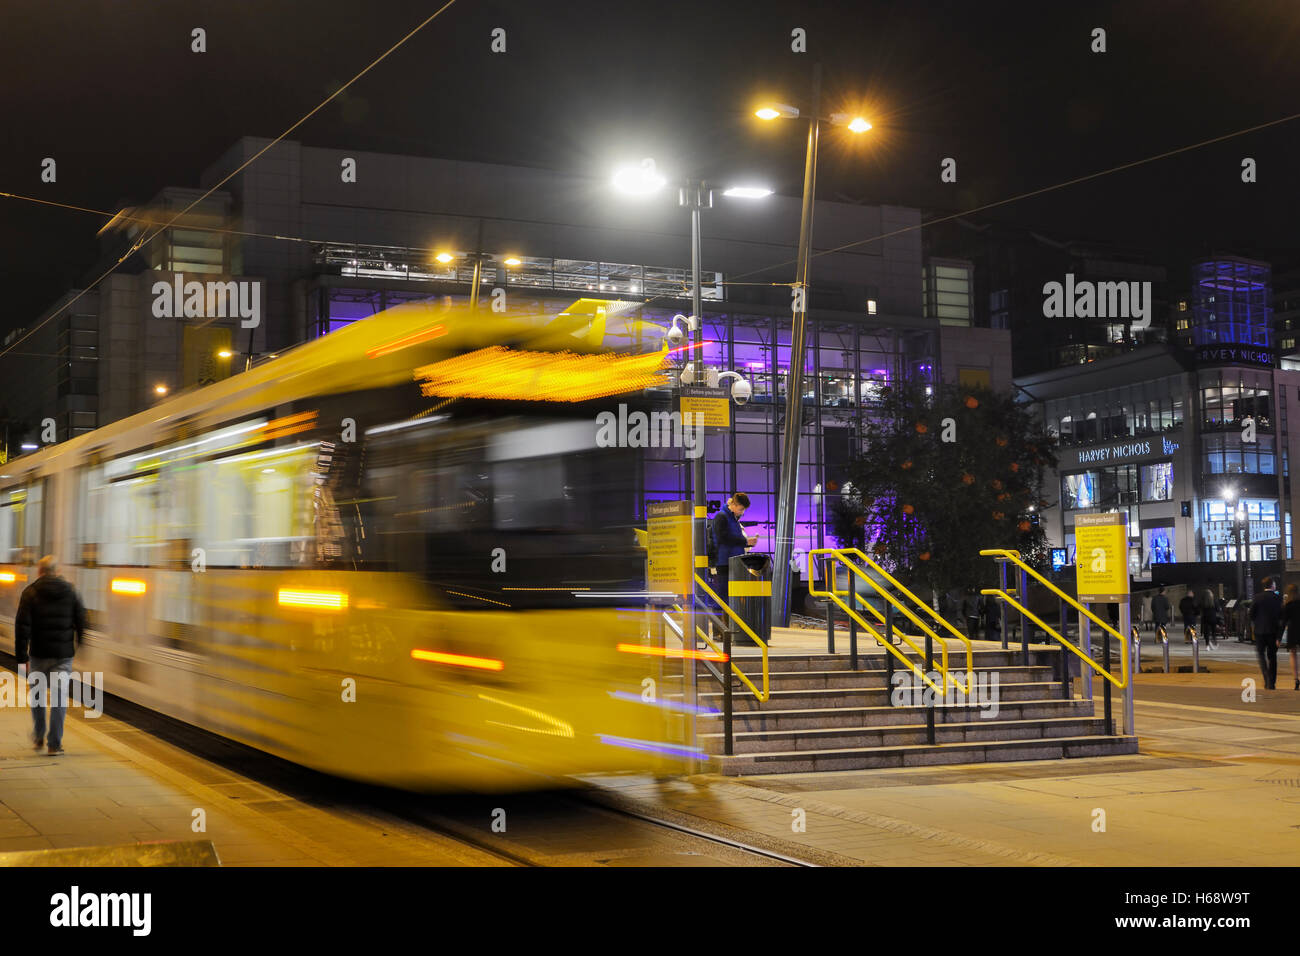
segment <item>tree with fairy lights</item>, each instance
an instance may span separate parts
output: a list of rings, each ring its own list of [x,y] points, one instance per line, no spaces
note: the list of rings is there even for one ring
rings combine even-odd
[[[914,585],[940,593],[956,587],[992,586],[996,566],[977,552],[990,548],[1016,549],[1033,567],[1045,569],[1048,559],[1045,535],[1035,516],[1046,503],[1042,495],[1045,471],[1056,466],[1055,441],[1025,405],[1015,402],[1013,395],[957,385],[926,386],[918,382],[881,390],[878,408],[864,435],[863,452],[846,466],[846,488],[829,506],[831,533],[841,547],[860,547],[888,570]]]

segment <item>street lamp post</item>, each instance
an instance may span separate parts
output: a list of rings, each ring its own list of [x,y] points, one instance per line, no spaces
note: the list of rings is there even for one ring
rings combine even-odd
[[[821,66],[818,62],[813,69],[813,87],[805,165],[800,232],[792,307],[792,326],[787,383],[787,391],[776,526],[776,554],[773,572],[772,621],[783,625],[788,623],[791,572],[790,563],[793,550],[803,412],[802,385],[806,347],[806,333],[817,155],[820,127]],[[756,114],[760,119],[799,118],[799,109],[783,104],[759,109]],[[830,121],[843,124],[855,134],[871,130],[871,124],[861,117],[851,117],[847,114],[835,114]]]

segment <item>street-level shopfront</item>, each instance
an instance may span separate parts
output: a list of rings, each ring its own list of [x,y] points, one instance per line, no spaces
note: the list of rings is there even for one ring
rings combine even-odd
[[[1250,365],[1198,366],[1196,355],[1163,345],[1149,347],[1113,359],[1018,380],[1040,403],[1048,427],[1060,437],[1055,495],[1043,512],[1043,523],[1053,546],[1067,548],[1067,563],[1074,564],[1074,521],[1078,514],[1120,510],[1127,516],[1130,571],[1137,578],[1149,578],[1153,566],[1181,562],[1236,562],[1239,556],[1256,562],[1291,558],[1293,501],[1289,474],[1290,444],[1295,438],[1287,423],[1300,415],[1300,373]]]

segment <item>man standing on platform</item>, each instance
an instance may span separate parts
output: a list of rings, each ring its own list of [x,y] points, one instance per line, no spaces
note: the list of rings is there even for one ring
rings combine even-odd
[[[1270,577],[1263,581],[1264,590],[1254,598],[1250,612],[1257,654],[1265,682],[1265,688],[1271,690],[1275,689],[1277,669],[1277,652],[1280,641],[1279,626],[1282,610],[1282,604],[1275,579]]]
[[[73,585],[58,575],[57,561],[51,554],[39,559],[37,579],[22,592],[15,620],[15,657],[21,672],[25,667],[27,679],[35,685],[32,701],[34,727],[32,740],[37,751],[46,743],[46,704],[50,707],[48,742],[48,755],[63,754],[62,741],[73,659],[76,648],[82,642],[86,626],[86,611]]]
[[[729,562],[731,557],[744,554],[747,548],[755,545],[758,538],[746,535],[738,521],[751,502],[744,492],[735,492],[714,518],[712,524],[712,532],[717,554],[714,569],[715,590],[719,598],[728,603],[729,573]]]

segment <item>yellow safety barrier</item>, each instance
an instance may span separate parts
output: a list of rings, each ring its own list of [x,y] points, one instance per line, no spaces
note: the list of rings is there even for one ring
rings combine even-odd
[[[1117,681],[1109,671],[1109,660],[1104,668],[1031,612],[1009,593],[997,588],[981,590],[981,594],[998,596],[1033,621],[1047,633],[1085,662],[1116,687],[1122,689],[1128,686],[1130,676],[1129,643],[1119,632],[1098,617],[1074,598],[1058,588],[1023,561],[1018,551],[1007,549],[987,549],[979,551],[981,556],[990,556],[1007,560],[1029,574],[1064,601],[1119,640],[1121,648],[1121,680]]]
[[[812,596],[828,598],[832,600],[913,673],[941,696],[945,696],[949,680],[953,681],[953,686],[967,694],[973,689],[973,672],[968,671],[968,680],[965,687],[954,677],[949,674],[946,642],[927,627],[926,631],[940,643],[941,657],[940,673],[944,683],[941,687],[931,680],[927,673],[908,658],[869,623],[839,597],[842,592],[835,590],[834,577],[835,561],[843,561],[847,567],[861,575],[880,591],[879,586],[863,571],[850,561],[838,549],[815,549],[808,553],[809,563],[809,592]],[[831,554],[831,590],[820,591],[815,588],[812,572],[812,559],[819,554]],[[925,659],[925,653],[908,634],[898,631],[900,638],[920,656]],[[906,611],[891,595],[883,595],[902,610]],[[909,614],[914,623],[924,627],[923,623]],[[935,663],[927,659],[927,665]]]
[[[964,690],[968,695],[973,686],[973,647],[969,638],[954,627],[941,615],[909,590],[864,552],[856,548],[842,549],[818,549],[810,554],[830,551],[860,574],[884,597],[907,616],[913,623],[922,628],[932,637],[942,643],[945,639],[941,638],[866,574],[841,556],[850,555],[858,558],[929,615],[931,619],[945,628],[966,647],[968,683]],[[867,605],[877,617],[880,623],[884,622],[884,615],[871,605]],[[954,683],[960,689],[962,685]],[[834,569],[834,559],[831,565]]]
[[[768,647],[753,631],[707,584],[699,575],[695,575],[696,584],[715,601],[722,609],[761,649],[762,677],[762,691],[760,692],[736,664],[734,659],[729,662],[732,669],[749,688],[760,702],[766,702],[770,697]],[[697,632],[715,651],[722,652],[697,626]]]

